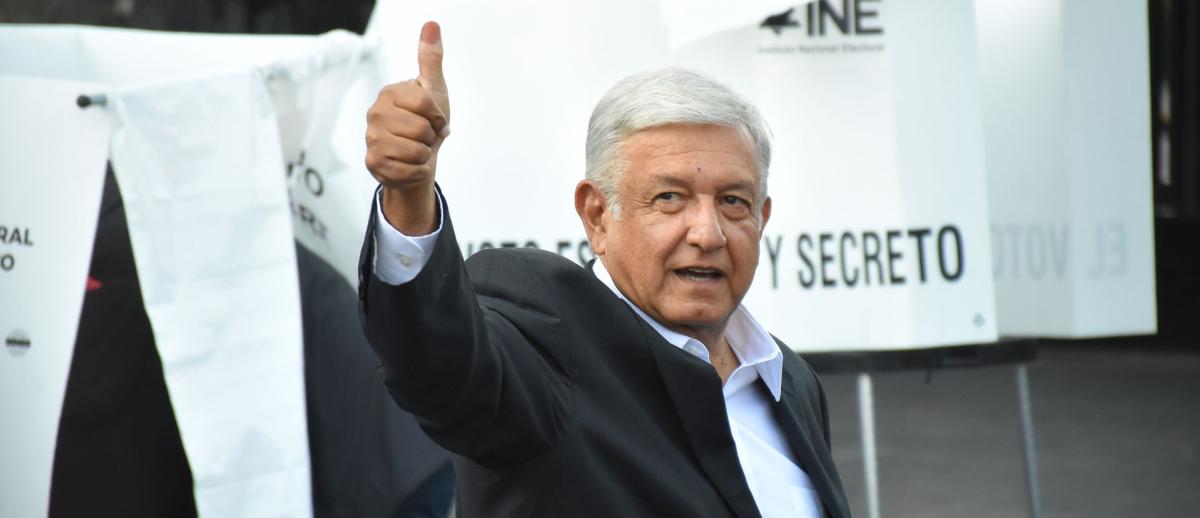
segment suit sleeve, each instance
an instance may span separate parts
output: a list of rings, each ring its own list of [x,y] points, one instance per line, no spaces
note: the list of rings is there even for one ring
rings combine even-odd
[[[411,236],[404,234],[387,223],[381,208],[382,186],[376,192],[373,200],[375,205],[373,215],[377,224],[373,226],[375,230],[367,239],[374,238],[375,253],[373,257],[373,271],[380,280],[391,285],[397,285],[409,282],[423,269],[442,229],[441,215],[444,211],[444,204],[440,192],[436,193],[437,211],[438,220],[436,229],[428,235],[420,236]]]
[[[476,294],[458,247],[447,206],[443,204],[442,229],[423,269],[410,282],[394,286],[381,281],[372,269],[375,225],[380,224],[373,205],[359,265],[360,312],[365,334],[379,358],[383,381],[398,405],[416,416],[424,429],[442,447],[480,463],[495,467],[518,464],[534,459],[552,448],[565,428],[571,408],[570,384],[562,364],[564,351],[547,349],[547,344],[531,343],[523,327],[531,325],[555,327],[560,324],[553,313],[553,301],[538,300],[510,301],[494,296]],[[496,265],[498,275],[511,286],[528,287],[543,281],[518,261]]]

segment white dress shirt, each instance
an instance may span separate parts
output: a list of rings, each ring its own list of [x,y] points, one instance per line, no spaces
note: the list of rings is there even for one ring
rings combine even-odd
[[[768,395],[752,386],[757,379],[762,379],[771,397],[777,402],[781,396],[783,358],[773,339],[743,306],[739,305],[729,320],[726,336],[739,362],[723,386],[728,420],[741,466],[757,505],[764,518],[823,517],[820,500],[807,474],[799,467],[773,412]],[[423,269],[441,231],[441,225],[430,235],[412,237],[403,234],[387,223],[382,211],[381,197],[377,192],[376,254],[374,260],[375,274],[385,283],[397,285],[411,281]],[[666,328],[643,312],[617,289],[601,260],[592,265],[594,274],[669,343],[711,364],[707,348],[699,341]],[[439,209],[444,208],[444,201],[438,194]]]

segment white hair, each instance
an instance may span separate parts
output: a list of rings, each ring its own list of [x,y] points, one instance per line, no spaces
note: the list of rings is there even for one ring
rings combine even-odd
[[[627,155],[621,147],[622,140],[640,131],[670,124],[696,124],[724,126],[742,131],[749,139],[755,150],[759,179],[759,198],[766,199],[767,179],[771,154],[769,130],[758,110],[744,98],[728,87],[696,71],[679,68],[666,68],[638,73],[618,81],[597,104],[590,119],[586,143],[586,178],[598,184],[614,217],[621,216],[617,187],[627,165]]]

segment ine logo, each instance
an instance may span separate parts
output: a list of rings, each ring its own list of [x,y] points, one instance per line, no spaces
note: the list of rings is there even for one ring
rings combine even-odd
[[[5,339],[5,344],[11,355],[19,357],[27,353],[31,346],[31,340],[27,332],[21,329],[15,329],[9,333]]]
[[[771,30],[777,35],[781,35],[783,30],[789,28],[797,28],[801,25],[793,16],[796,8],[792,7],[782,13],[769,16],[760,24],[760,28],[766,28]]]
[[[795,6],[784,12],[769,16],[760,24],[760,28],[769,29],[779,36],[783,34],[784,30],[804,27],[806,36],[819,37],[838,34],[850,36],[859,35],[878,35],[883,33],[879,8],[883,0],[814,0],[803,5],[803,11],[798,13]]]

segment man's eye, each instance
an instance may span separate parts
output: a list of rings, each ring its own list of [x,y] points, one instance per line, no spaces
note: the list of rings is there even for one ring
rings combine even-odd
[[[746,200],[737,196],[729,195],[722,198],[723,203],[730,205],[743,205],[749,207],[750,203]]]
[[[656,196],[655,200],[668,201],[675,201],[679,199],[679,194],[674,192],[667,192],[665,193],[661,193]]]

